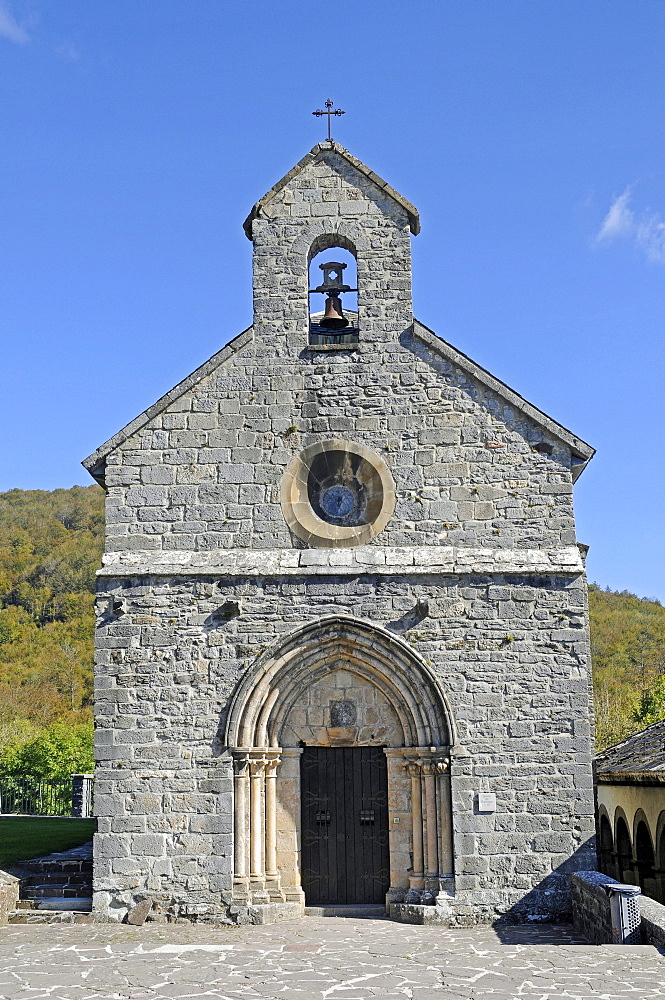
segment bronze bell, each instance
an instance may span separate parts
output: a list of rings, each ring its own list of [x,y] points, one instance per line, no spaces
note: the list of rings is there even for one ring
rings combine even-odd
[[[319,324],[322,327],[333,330],[340,330],[349,325],[349,321],[343,316],[342,311],[341,300],[337,294],[331,294],[326,298],[324,315]]]

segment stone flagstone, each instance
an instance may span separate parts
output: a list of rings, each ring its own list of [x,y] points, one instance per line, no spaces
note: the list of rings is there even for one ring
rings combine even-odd
[[[197,927],[185,925],[98,925],[81,929],[63,926],[9,926],[0,936],[0,996],[5,1000],[175,1000],[202,998],[214,1000],[248,1000],[254,998],[294,1000],[432,1000],[623,1000],[627,997],[643,1000],[665,997],[665,960],[653,946],[594,946],[584,943],[569,926],[510,926],[503,928],[448,929],[399,925],[385,919],[363,920],[311,917],[297,921],[258,927]]]

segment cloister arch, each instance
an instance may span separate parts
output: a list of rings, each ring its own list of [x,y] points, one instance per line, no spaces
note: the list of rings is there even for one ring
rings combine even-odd
[[[452,827],[448,749],[455,741],[453,716],[446,698],[434,674],[408,644],[396,636],[365,621],[345,616],[330,616],[293,631],[264,653],[237,687],[229,712],[224,739],[234,759],[235,898],[252,902],[304,902],[300,881],[300,756],[304,747],[381,746],[387,758],[388,778],[390,865],[390,901],[420,902],[437,896],[453,876]]]
[[[615,844],[618,870],[617,877],[623,882],[631,884],[634,878],[633,857],[631,841],[628,824],[625,814],[622,809],[618,808],[615,823]]]
[[[614,841],[610,819],[605,808],[601,807],[599,822],[599,830],[598,859],[600,871],[615,879],[617,875],[616,865],[614,859]]]
[[[655,897],[660,903],[665,903],[665,809],[659,814],[656,826],[656,834],[655,838],[656,852],[656,892]]]
[[[646,816],[642,810],[638,809],[634,818],[634,851],[636,874],[643,893],[653,898],[657,897],[657,888],[655,866],[655,852]]]

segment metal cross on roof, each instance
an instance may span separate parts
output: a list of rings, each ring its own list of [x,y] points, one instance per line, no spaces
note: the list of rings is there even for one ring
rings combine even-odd
[[[312,114],[318,117],[326,114],[328,118],[328,135],[327,137],[329,142],[333,142],[331,135],[331,115],[337,116],[344,115],[345,111],[338,109],[334,109],[334,102],[328,98],[325,103],[326,110],[319,109],[312,112]]]

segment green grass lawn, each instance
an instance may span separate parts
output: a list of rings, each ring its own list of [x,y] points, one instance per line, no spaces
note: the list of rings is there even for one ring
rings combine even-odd
[[[34,817],[0,816],[0,868],[12,864],[35,857],[76,847],[92,839],[95,828],[95,820],[60,817]]]

